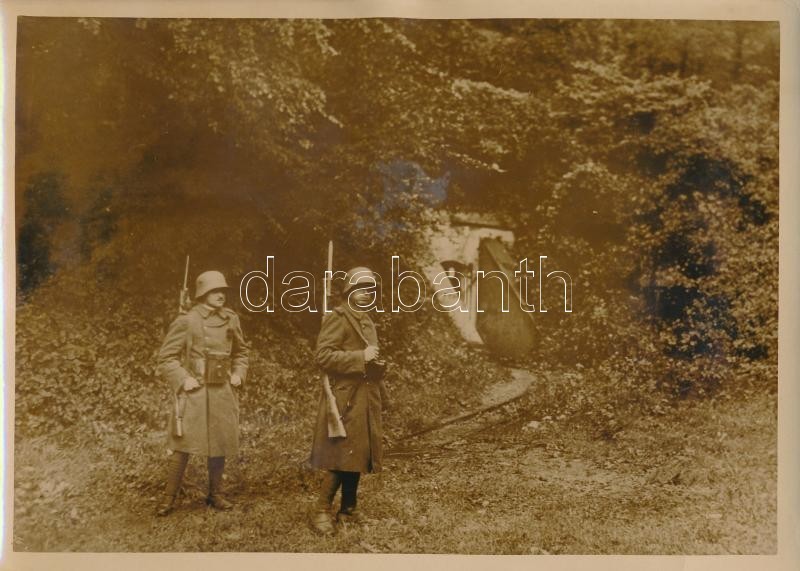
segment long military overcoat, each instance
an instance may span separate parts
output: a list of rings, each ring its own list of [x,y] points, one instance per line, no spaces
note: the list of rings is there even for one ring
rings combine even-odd
[[[323,390],[319,403],[312,446],[311,465],[316,468],[367,473],[382,471],[382,400],[380,383],[366,379],[363,352],[366,345],[354,327],[359,328],[369,344],[377,346],[378,341],[375,327],[367,313],[353,311],[345,303],[324,316],[317,343],[316,354],[317,363],[329,377],[334,397],[346,431],[346,437],[329,438],[327,433],[326,396]]]
[[[185,314],[177,317],[170,326],[158,355],[158,371],[170,387],[171,401],[167,441],[167,447],[172,450],[214,457],[237,455],[239,443],[239,406],[235,388],[228,382],[212,385],[205,384],[205,350],[229,353],[231,357],[231,374],[238,374],[244,383],[247,371],[249,347],[243,336],[238,315],[227,307],[216,310],[199,303]],[[190,376],[203,385],[198,389],[187,392],[183,389],[184,380]],[[183,437],[175,435],[175,422],[176,412],[182,416],[183,426]]]

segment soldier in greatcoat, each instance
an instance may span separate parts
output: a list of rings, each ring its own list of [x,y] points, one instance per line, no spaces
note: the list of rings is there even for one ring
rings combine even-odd
[[[376,286],[374,274],[366,268],[361,267],[348,270],[345,280],[342,302],[331,312],[324,316],[317,342],[316,361],[327,375],[331,391],[323,390],[319,404],[310,461],[312,466],[325,471],[319,498],[312,514],[311,525],[317,531],[326,535],[335,532],[331,509],[336,492],[341,488],[341,503],[336,517],[337,521],[358,523],[362,519],[356,508],[358,486],[361,474],[379,472],[382,468],[382,410],[385,394],[381,378],[383,365],[379,358],[378,340],[375,327],[367,312],[359,309],[368,305],[372,295],[362,286]],[[338,412],[345,435],[330,436],[331,410]]]
[[[236,391],[245,378],[248,366],[248,345],[245,341],[237,314],[224,306],[228,286],[222,273],[208,270],[197,277],[194,297],[195,303],[187,313],[178,316],[170,326],[158,355],[158,371],[169,387],[171,398],[170,417],[166,447],[172,451],[169,461],[167,481],[164,495],[157,510],[157,515],[164,516],[172,512],[190,454],[206,456],[209,482],[207,504],[215,509],[226,510],[233,506],[222,494],[222,480],[226,457],[237,457],[239,442],[239,406]]]

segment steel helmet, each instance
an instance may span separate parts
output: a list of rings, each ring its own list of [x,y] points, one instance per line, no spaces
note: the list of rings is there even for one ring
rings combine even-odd
[[[344,283],[342,291],[345,294],[353,288],[356,284],[371,282],[373,285],[377,283],[374,272],[372,272],[369,268],[363,267],[354,267],[347,271],[344,279]]]
[[[194,299],[199,299],[212,290],[224,288],[229,288],[229,287],[222,273],[218,271],[206,271],[199,275],[196,280]]]

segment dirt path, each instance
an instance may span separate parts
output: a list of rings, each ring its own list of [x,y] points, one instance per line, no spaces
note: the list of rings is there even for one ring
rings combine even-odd
[[[498,383],[489,387],[482,396],[479,405],[456,416],[440,419],[417,431],[402,437],[400,442],[407,442],[423,435],[435,432],[447,432],[452,427],[458,429],[458,425],[465,426],[464,422],[473,420],[478,417],[510,405],[526,395],[528,391],[534,383],[535,377],[533,373],[524,369],[512,368],[510,372],[510,380],[504,383]]]

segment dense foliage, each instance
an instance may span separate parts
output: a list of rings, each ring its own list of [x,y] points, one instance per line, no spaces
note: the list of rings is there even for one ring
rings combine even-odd
[[[337,268],[364,262],[388,276],[389,255],[399,253],[411,268],[426,254],[423,230],[435,223],[434,210],[473,210],[495,214],[516,231],[518,257],[548,255],[548,265],[570,272],[574,281],[574,314],[536,314],[541,342],[530,362],[590,366],[607,396],[655,394],[657,387],[685,395],[746,381],[774,391],[777,365],[777,166],[778,28],[774,23],[638,21],[173,20],[21,19],[19,28],[16,180],[18,192],[17,426],[23,431],[43,432],[87,418],[134,426],[158,424],[162,394],[154,392],[153,355],[176,304],[185,254],[192,254],[193,270],[217,266],[235,281],[248,270],[264,268],[267,254],[276,256],[278,271],[304,270],[322,274],[327,240],[335,239]],[[412,383],[432,378],[455,384],[479,370],[482,383],[497,373],[484,358],[467,353],[441,318],[408,313],[386,321],[387,341]],[[244,323],[255,339],[273,339],[278,352],[257,344],[255,359],[275,384],[254,407],[292,401],[293,382],[312,373],[307,361],[319,318],[312,314],[278,314]]]

